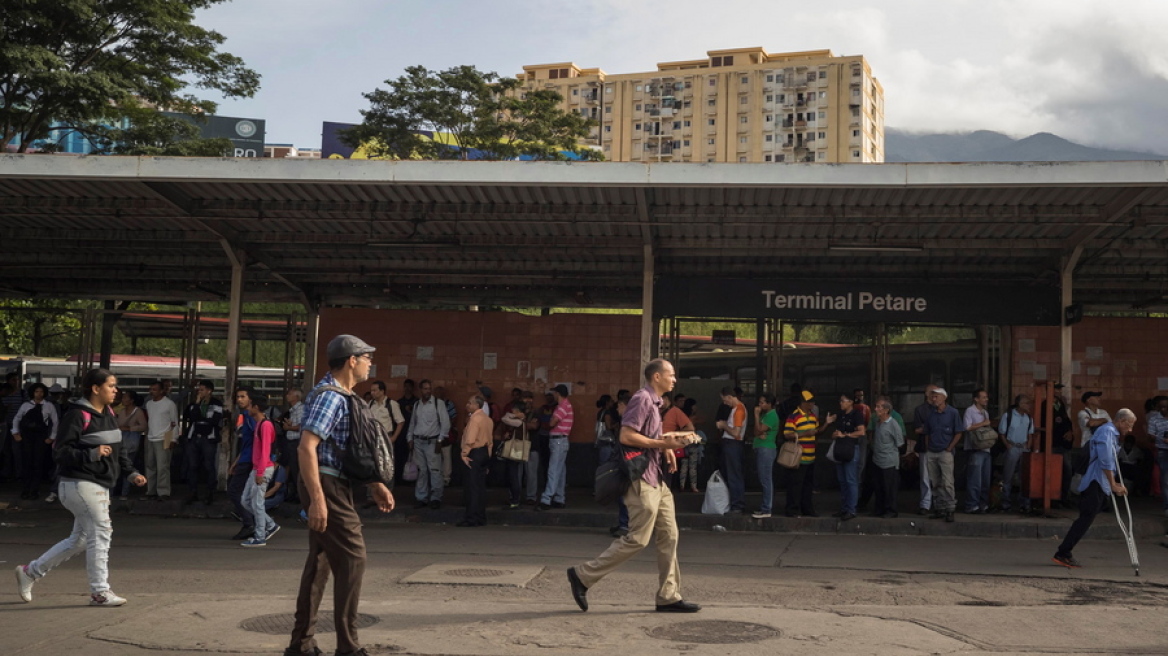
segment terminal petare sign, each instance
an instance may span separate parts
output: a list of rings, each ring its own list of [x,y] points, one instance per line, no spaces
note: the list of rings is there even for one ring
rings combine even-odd
[[[1008,286],[913,283],[781,281],[720,278],[664,278],[656,283],[654,297],[654,315],[659,316],[700,316],[734,318],[776,318],[798,320],[828,320],[870,322],[911,322],[1010,325],[1059,325],[1061,295],[1055,286]]]

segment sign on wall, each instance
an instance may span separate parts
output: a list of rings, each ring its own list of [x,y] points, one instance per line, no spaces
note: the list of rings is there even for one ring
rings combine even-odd
[[[904,323],[909,322],[1005,325],[1059,325],[1062,310],[1058,287],[1036,286],[955,285],[931,283],[829,282],[699,278],[664,278],[657,281],[654,292],[654,315],[659,316],[707,316],[711,317]]]

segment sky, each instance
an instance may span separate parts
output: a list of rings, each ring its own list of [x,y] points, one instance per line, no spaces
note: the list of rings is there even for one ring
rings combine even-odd
[[[466,63],[507,76],[519,74],[523,65],[569,61],[615,74],[656,70],[656,62],[703,58],[709,49],[761,46],[770,53],[830,48],[836,55],[865,55],[885,91],[886,127],[919,132],[965,132],[987,129],[1018,137],[1046,131],[1091,146],[1168,153],[1168,50],[1162,42],[1168,31],[1168,2],[1161,0],[803,0],[673,0],[669,2],[619,0],[236,0],[200,12],[197,22],[228,37],[222,49],[239,56],[262,75],[262,87],[253,99],[220,100],[219,114],[267,119],[267,142],[319,148],[322,121],[358,122],[367,102],[361,95],[382,86],[412,64],[438,70]]]

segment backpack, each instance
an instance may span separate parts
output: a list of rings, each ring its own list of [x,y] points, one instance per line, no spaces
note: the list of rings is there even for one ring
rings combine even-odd
[[[19,427],[21,435],[33,439],[47,439],[50,433],[50,430],[43,411],[44,406],[43,403],[34,405],[32,409],[25,413],[21,419]]]
[[[318,388],[318,392],[329,391],[336,392],[347,399],[350,413],[349,422],[350,433],[347,448],[340,450],[341,472],[353,482],[365,484],[380,482],[387,485],[392,485],[394,474],[394,466],[392,445],[383,425],[374,417],[368,405],[356,395],[336,385],[325,385]]]

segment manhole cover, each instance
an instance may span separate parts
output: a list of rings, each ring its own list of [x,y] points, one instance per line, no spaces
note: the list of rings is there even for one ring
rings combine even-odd
[[[291,633],[295,622],[294,614],[285,613],[259,616],[248,619],[240,623],[240,628],[249,631],[273,635],[286,635]],[[334,616],[333,612],[319,612],[317,618],[316,633],[328,633],[335,632]],[[369,627],[379,623],[380,619],[376,616],[364,614],[358,614],[356,625],[358,629]]]
[[[442,573],[447,576],[461,578],[490,578],[508,576],[514,573],[510,570],[475,568],[460,568],[447,570]]]
[[[990,607],[1005,607],[1009,604],[1005,602],[985,600],[975,600],[971,601],[962,601],[957,603],[957,605],[967,606]]]
[[[781,633],[778,629],[761,624],[733,621],[711,620],[703,620],[659,626],[648,631],[648,635],[653,638],[678,642],[705,644],[738,644],[758,642],[768,639],[780,637]]]

